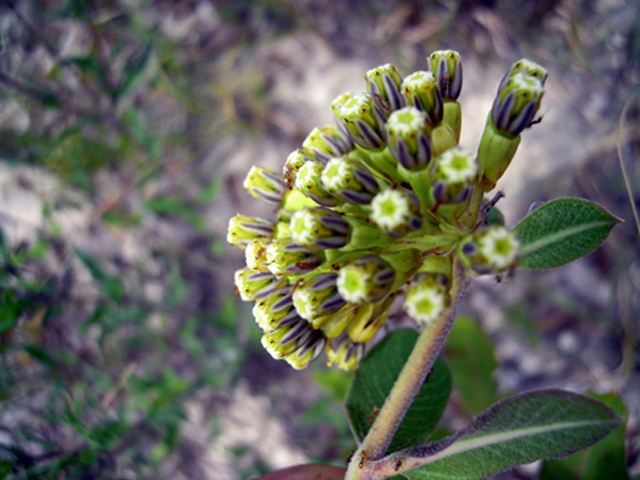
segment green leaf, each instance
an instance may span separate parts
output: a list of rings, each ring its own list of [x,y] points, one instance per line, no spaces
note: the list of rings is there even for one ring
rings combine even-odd
[[[520,240],[522,249],[519,267],[538,270],[547,269],[563,265],[591,252],[604,242],[612,228],[621,221],[598,205],[584,200],[572,198],[566,198],[548,202],[525,217],[514,229]]]
[[[357,370],[347,396],[346,406],[352,431],[358,440],[362,440],[366,435],[379,408],[381,408],[401,370],[409,356],[419,335],[413,330],[404,329],[394,332],[372,349]],[[424,442],[439,420],[448,400],[451,388],[451,378],[446,364],[439,358],[436,362],[432,371],[404,418],[389,448],[390,452]]]
[[[476,415],[488,408],[498,400],[496,393],[497,383],[493,376],[497,363],[495,358],[493,344],[486,334],[478,325],[474,319],[467,317],[458,317],[455,322],[447,340],[445,357],[452,373],[453,382],[460,394],[462,405],[469,414]]]
[[[479,480],[506,470],[515,466],[547,458],[566,456],[594,444],[620,425],[621,419],[608,407],[592,399],[573,393],[557,390],[545,390],[522,394],[502,401],[474,419],[471,424],[457,433],[440,441],[425,445],[406,449],[382,460],[392,473],[401,473],[415,480]],[[397,471],[392,470],[399,461],[402,465]]]
[[[628,474],[626,466],[625,437],[625,425],[620,425],[617,429],[601,441],[586,451],[580,452],[563,459],[547,460],[543,464],[539,480],[572,480],[576,479],[585,480],[598,480],[606,478],[612,480],[628,480]],[[621,417],[626,418],[627,414],[625,405],[615,393],[611,393],[604,395],[590,395],[608,406]]]

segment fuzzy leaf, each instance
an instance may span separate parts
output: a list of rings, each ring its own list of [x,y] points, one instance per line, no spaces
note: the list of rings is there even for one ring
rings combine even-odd
[[[471,424],[457,433],[440,441],[398,452],[380,461],[380,474],[402,474],[414,480],[480,480],[518,465],[541,459],[565,456],[594,444],[620,425],[621,420],[610,408],[592,399],[572,393],[558,390],[546,390],[522,394],[502,401],[474,419]]]
[[[622,480],[629,480],[626,464],[625,425],[620,425],[617,429],[600,442],[587,450],[572,455],[566,458],[544,461],[540,475],[540,480],[573,480],[578,478],[582,480],[597,480],[601,479]],[[626,407],[620,398],[614,392],[604,395],[589,395],[609,406],[614,412],[622,417],[626,418],[627,414]]]
[[[612,228],[621,221],[598,205],[584,200],[572,198],[566,198],[548,202],[535,210],[526,217],[514,228],[521,242],[522,250],[519,268],[539,270],[547,269],[563,265],[591,252],[604,242]]]
[[[394,332],[377,345],[362,362],[355,375],[347,396],[346,405],[350,423],[354,435],[361,441],[366,435],[375,417],[376,410],[381,408],[401,370],[410,354],[419,334],[412,330],[404,329]],[[438,358],[427,381],[422,387],[400,426],[389,448],[391,452],[413,445],[423,443],[437,424],[447,403],[451,388],[451,378],[448,368],[442,360]]]

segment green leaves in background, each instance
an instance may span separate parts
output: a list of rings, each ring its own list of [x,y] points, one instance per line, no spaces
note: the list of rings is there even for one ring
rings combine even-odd
[[[488,408],[498,400],[496,393],[497,383],[493,376],[497,363],[492,342],[474,319],[467,317],[458,317],[453,326],[446,343],[445,357],[453,378],[453,382],[459,393],[462,406],[469,415],[476,415]]]
[[[394,332],[373,348],[361,364],[355,375],[347,396],[346,405],[350,423],[355,436],[359,441],[365,437],[379,408],[381,408],[401,370],[409,356],[419,335],[413,330],[404,329]],[[442,360],[438,359],[426,382],[407,413],[396,434],[389,448],[391,452],[413,445],[423,443],[439,421],[448,400],[451,388],[451,378],[447,366]]]
[[[572,198],[566,198],[548,202],[532,212],[514,228],[519,238],[522,246],[522,251],[519,267],[527,269],[543,270],[563,265],[591,252],[604,242],[612,228],[621,221],[596,204],[584,200]]]
[[[540,459],[568,455],[594,444],[620,425],[621,419],[607,406],[590,398],[558,390],[546,390],[522,394],[502,401],[474,419],[470,425],[452,436],[431,444],[407,449],[384,459],[389,464],[394,466],[399,459],[406,465],[411,465],[415,469],[397,472],[417,480],[432,480],[446,478],[450,480],[479,480],[521,464],[529,463]]]
[[[614,480],[628,480],[629,477],[626,466],[625,437],[625,425],[623,424],[601,441],[586,451],[579,452],[566,458],[544,461],[540,475],[540,480],[572,480],[576,479],[585,480],[599,480],[603,479]],[[627,410],[621,399],[614,392],[604,395],[591,394],[590,396],[606,404],[618,415],[623,418],[627,418]]]

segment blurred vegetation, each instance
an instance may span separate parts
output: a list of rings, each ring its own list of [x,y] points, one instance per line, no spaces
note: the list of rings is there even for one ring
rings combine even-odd
[[[338,56],[389,61],[392,54],[407,66],[434,48],[459,48],[490,61],[515,44],[563,72],[575,88],[568,100],[578,107],[580,94],[591,90],[604,96],[602,110],[613,124],[630,101],[627,123],[637,126],[640,64],[640,9],[635,2],[617,2],[612,7],[596,1],[360,1],[346,2],[270,0],[168,1],[8,0],[0,4],[0,168],[0,193],[4,201],[0,221],[0,479],[73,478],[207,478],[202,465],[203,446],[184,432],[192,409],[199,407],[212,439],[219,430],[219,413],[240,379],[270,374],[276,380],[285,375],[283,367],[268,367],[254,327],[247,325],[241,307],[229,295],[233,265],[224,247],[225,232],[216,229],[210,206],[224,196],[232,197],[231,180],[220,173],[230,150],[249,136],[273,138],[295,149],[302,133],[271,115],[279,106],[272,93],[283,65],[262,65],[257,52],[261,46],[288,36],[310,33],[322,37]],[[591,257],[602,276],[614,280],[611,306],[598,323],[615,349],[624,344],[624,393],[633,394],[632,382],[638,379],[638,238],[629,222],[613,241],[615,248]],[[292,438],[316,461],[346,459],[353,446],[341,405],[349,378],[317,369],[312,375],[324,391],[310,401],[276,400]],[[629,205],[610,138],[576,173],[567,175],[583,194],[630,220]],[[563,319],[589,316],[577,299],[550,295],[545,281],[537,280],[530,298],[535,310],[509,312],[534,340],[558,331],[559,325],[533,321],[560,305]],[[469,321],[462,325],[449,345],[454,380],[472,383],[478,371],[491,380],[494,362],[483,363],[461,350],[477,327]],[[468,416],[496,394],[492,379],[481,396],[474,397],[471,383],[460,387],[460,409]],[[239,448],[232,452],[241,478],[267,471],[264,461]],[[625,161],[637,158],[639,133],[631,127],[622,144]],[[22,201],[37,197],[36,223],[19,214]],[[628,408],[630,417],[638,418],[639,402]],[[483,335],[482,349],[491,351]],[[555,188],[539,184],[538,191]]]

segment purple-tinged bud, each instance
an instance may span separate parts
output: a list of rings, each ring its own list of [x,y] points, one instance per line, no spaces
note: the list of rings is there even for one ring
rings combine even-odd
[[[343,156],[338,158],[334,158],[329,161],[322,172],[321,179],[322,184],[327,191],[332,195],[342,201],[353,204],[367,204],[379,190],[379,185],[368,168],[361,162],[347,156]]]
[[[308,364],[320,355],[324,349],[327,343],[327,339],[322,332],[318,330],[314,330],[312,333],[300,338],[298,341],[298,348],[284,358],[294,369],[298,370],[306,368]]]
[[[299,274],[311,271],[318,267],[322,262],[321,256],[307,248],[295,243],[289,238],[275,239],[268,247],[266,253],[266,260],[268,269],[276,276]]]
[[[321,273],[304,281],[294,289],[293,298],[294,305],[299,315],[303,318],[311,322],[322,316],[333,314],[342,308],[346,303],[337,291],[337,274],[331,273]]]
[[[255,240],[262,238],[272,238],[274,230],[274,222],[263,218],[257,217],[244,216],[237,214],[229,220],[227,235],[227,242],[239,248],[245,249],[248,244]]]
[[[245,301],[251,301],[263,299],[269,296],[281,285],[281,281],[269,272],[255,271],[245,267],[236,271],[234,277],[234,281],[237,293]]]
[[[302,146],[305,151],[310,152],[312,157],[322,163],[326,163],[330,158],[340,156],[354,149],[354,143],[348,135],[344,135],[335,125],[329,125],[324,127],[318,127],[314,128],[304,141]]]
[[[340,105],[338,109],[339,119],[349,132],[354,142],[363,148],[369,150],[379,150],[385,146],[384,135],[382,125],[385,121],[384,117],[380,115],[372,96],[366,93],[350,97],[344,104]]]
[[[312,250],[327,249],[336,249],[344,247],[348,242],[350,227],[349,223],[343,219],[342,215],[327,208],[323,207],[317,207],[315,208],[307,208],[295,212],[291,218],[290,225],[291,236],[295,243],[306,247]]]
[[[461,92],[463,79],[462,64],[459,52],[452,50],[439,50],[434,52],[427,58],[429,69],[433,74],[436,79],[441,91],[443,99],[448,100],[457,100]]]
[[[367,83],[367,91],[374,99],[376,105],[382,109],[386,116],[393,111],[400,109],[405,105],[405,100],[400,91],[400,87],[402,82],[402,78],[395,67],[389,63],[370,70],[366,72],[365,78]]]
[[[243,184],[244,188],[254,197],[262,200],[268,203],[277,205],[281,204],[284,196],[288,189],[282,176],[265,167],[253,166],[250,170]]]
[[[510,69],[503,78],[497,90],[501,92],[508,80],[519,73],[523,73],[528,76],[536,78],[544,85],[548,77],[548,71],[540,65],[530,60],[523,58],[512,65]]]
[[[397,161],[406,169],[410,171],[420,169],[426,167],[429,163],[431,159],[431,149],[430,142],[431,128],[428,122],[427,115],[422,111],[414,107],[405,107],[392,113],[389,118],[385,126],[387,133],[387,137],[389,150]]]
[[[353,342],[348,336],[343,336],[334,343],[336,344],[327,350],[328,358],[327,366],[335,366],[343,370],[349,371],[354,369],[357,367],[364,356],[365,350],[365,344]]]
[[[296,317],[292,322],[286,323],[271,331],[265,331],[261,339],[262,345],[274,359],[282,359],[293,352],[300,347],[303,342],[313,334],[313,330],[307,322],[299,317]]]
[[[509,135],[516,136],[531,124],[539,108],[544,91],[544,85],[538,77],[529,76],[523,71],[509,77],[498,93],[494,101],[491,112],[491,119],[496,129]]]
[[[325,166],[322,162],[311,160],[306,162],[298,172],[295,183],[295,188],[319,204],[326,206],[335,206],[339,204],[340,200],[327,191],[323,185],[321,179]]]
[[[284,325],[292,323],[299,317],[293,305],[293,301],[291,291],[291,287],[287,286],[277,290],[271,295],[261,300],[256,301],[252,310],[254,318],[259,327],[264,331],[272,331]]]
[[[431,72],[425,71],[418,71],[404,78],[402,85],[402,92],[406,100],[408,105],[413,106],[427,114],[429,124],[434,127],[438,125],[443,119],[443,100],[437,80]]]

